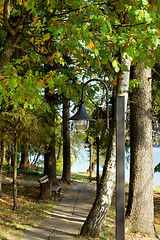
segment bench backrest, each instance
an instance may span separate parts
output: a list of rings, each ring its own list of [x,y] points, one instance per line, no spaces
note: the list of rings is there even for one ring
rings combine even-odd
[[[38,180],[38,181],[40,184],[45,183],[46,183],[50,180],[49,179],[47,175],[45,175]]]

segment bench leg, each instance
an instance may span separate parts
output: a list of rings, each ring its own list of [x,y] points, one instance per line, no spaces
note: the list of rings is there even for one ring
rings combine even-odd
[[[56,198],[56,191],[53,191],[52,196],[53,194],[54,200],[55,202]]]
[[[60,199],[60,191],[62,190],[57,190],[59,191],[53,191],[52,195],[54,196],[54,202],[56,200],[56,196],[58,196]],[[59,199],[59,201],[60,201],[60,200]]]

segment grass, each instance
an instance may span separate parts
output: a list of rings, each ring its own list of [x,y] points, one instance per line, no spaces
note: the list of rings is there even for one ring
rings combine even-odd
[[[71,179],[76,180],[82,181],[86,181],[89,182],[90,180],[89,174],[85,173],[71,173]],[[97,175],[93,175],[92,180],[92,182],[95,182],[96,181],[96,177],[95,176]]]
[[[0,239],[3,240],[13,239],[17,240],[21,238],[23,231],[33,226],[38,226],[41,222],[47,218],[47,214],[45,212],[50,211],[48,212],[53,212],[54,208],[57,203],[51,199],[47,199],[44,204],[44,201],[39,201],[40,188],[29,185],[18,185],[18,211],[12,211],[13,205],[13,188],[12,184],[2,184],[2,190],[3,194],[1,199],[0,197]],[[34,167],[26,171],[18,169],[18,180],[23,179],[31,181],[37,181],[43,174],[43,170],[40,168],[36,168]],[[72,173],[71,178],[74,180],[89,181],[89,176],[82,174],[78,174]],[[4,167],[4,177],[8,177],[7,171],[7,167]],[[61,177],[61,171],[57,171],[57,175]],[[11,177],[13,173],[13,169],[11,169]]]
[[[155,227],[158,234],[160,237],[160,185],[159,185],[157,186],[156,187],[154,193],[154,215],[155,217],[154,216],[155,223]]]
[[[157,185],[154,190],[154,192],[160,193],[160,185]]]
[[[39,195],[40,189],[37,187],[29,185],[18,185],[18,211],[12,211],[13,205],[13,199],[12,195],[13,193],[12,184],[3,184],[2,187],[3,195],[0,199],[0,239],[3,240],[10,240],[8,239],[16,240],[20,239],[24,230],[30,228],[31,226],[35,226],[39,225],[42,221],[48,217],[46,212],[53,212],[56,204],[58,204],[52,199],[48,199],[44,202],[45,201],[39,201]],[[115,215],[116,217],[115,208],[115,203],[114,201],[108,213],[101,230],[99,238],[87,238],[91,240],[94,239],[98,240],[98,239],[102,240],[106,239],[110,240],[115,239]],[[155,190],[154,196],[155,208],[155,226],[158,233],[160,236],[160,186],[157,186]],[[19,171],[19,178],[24,179],[30,180],[37,181],[37,179],[43,175],[42,169],[31,169],[28,171]],[[72,179],[82,181],[89,181],[89,175],[82,173],[80,174],[76,173],[72,173],[71,176]],[[141,235],[136,235],[130,234],[126,235],[126,239],[148,239]],[[57,171],[58,176],[61,176],[61,171]],[[128,189],[128,184],[126,184],[126,189]],[[95,179],[92,180],[95,182]]]
[[[24,230],[27,229],[32,226],[36,226],[42,222],[47,216],[45,212],[48,211],[53,211],[55,206],[55,202],[52,200],[48,199],[45,203],[45,205],[43,201],[38,201],[39,193],[39,188],[35,187],[22,186],[18,186],[18,209],[19,210],[15,211],[12,210],[13,206],[12,193],[13,192],[11,184],[3,184],[2,188],[3,190],[3,196],[0,200],[0,239],[5,240],[10,239],[14,239],[18,240],[21,236]]]

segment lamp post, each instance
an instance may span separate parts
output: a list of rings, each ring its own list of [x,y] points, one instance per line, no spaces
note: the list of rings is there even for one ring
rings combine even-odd
[[[124,96],[117,96],[115,97],[114,106],[114,119],[116,122],[116,240],[125,240],[125,109],[125,105]],[[106,90],[106,125],[108,129],[109,127],[109,120],[108,99],[108,89],[106,85],[102,80],[98,79],[93,79],[89,80],[83,85],[82,90],[82,97],[80,103],[81,103],[77,113],[70,118],[70,120],[75,120],[75,128],[76,130],[81,132],[87,130],[89,126],[89,121],[95,121],[95,120],[91,118],[88,114],[85,109],[84,102],[85,104],[84,93],[84,89],[86,85],[90,82],[94,81],[98,81],[100,82],[105,86]]]

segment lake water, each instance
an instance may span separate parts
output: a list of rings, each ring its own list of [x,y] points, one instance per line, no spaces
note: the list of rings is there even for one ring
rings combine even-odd
[[[73,172],[86,172],[88,170],[89,166],[89,155],[86,150],[82,149],[80,153],[76,162],[72,165],[71,170]],[[160,148],[153,148],[153,167],[155,167],[160,161]],[[154,188],[156,185],[160,185],[160,173],[158,172],[156,173],[154,173],[154,180],[153,178]],[[126,160],[125,177],[125,181],[128,182],[129,182],[129,170],[130,172],[127,162],[127,154],[126,156]],[[103,167],[101,164],[100,166],[100,173],[102,173],[102,169]]]

